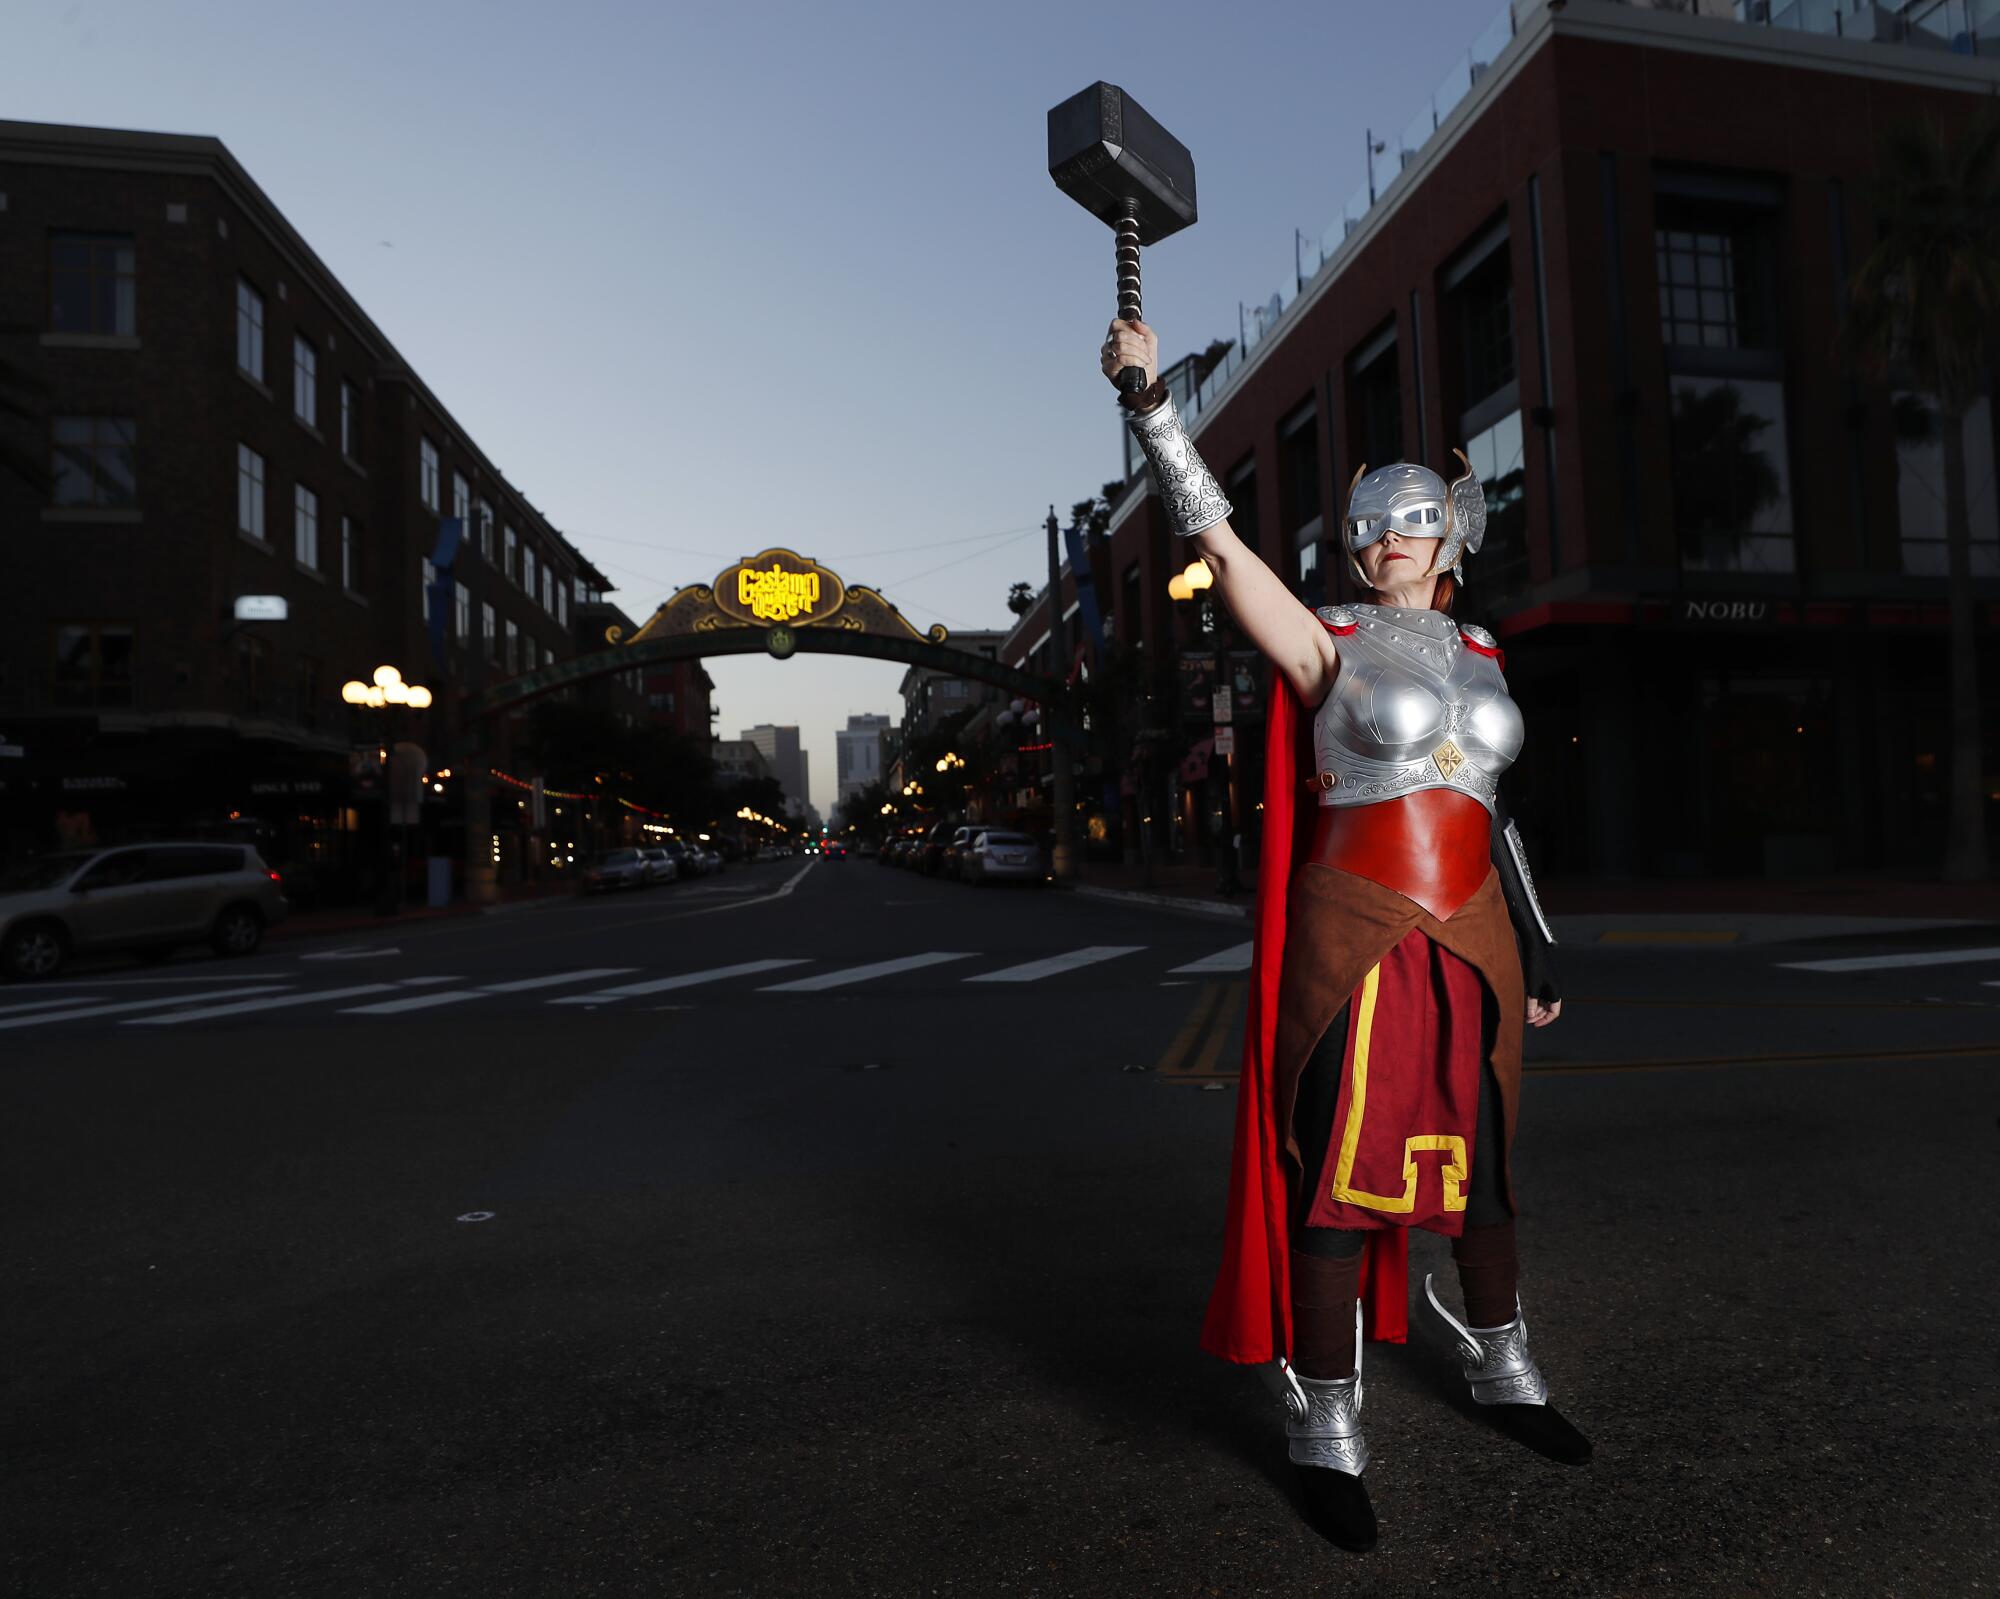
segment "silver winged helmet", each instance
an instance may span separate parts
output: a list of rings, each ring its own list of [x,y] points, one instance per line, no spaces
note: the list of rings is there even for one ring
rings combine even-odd
[[[1369,585],[1358,559],[1358,552],[1391,530],[1413,537],[1443,539],[1433,567],[1463,582],[1462,556],[1476,554],[1483,540],[1487,515],[1484,487],[1463,450],[1454,450],[1465,472],[1448,485],[1441,475],[1426,467],[1401,462],[1369,472],[1364,463],[1351,482],[1345,529],[1350,564],[1358,582]]]

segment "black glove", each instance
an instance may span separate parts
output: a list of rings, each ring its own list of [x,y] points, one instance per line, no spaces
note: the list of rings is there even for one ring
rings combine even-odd
[[[1526,992],[1548,1006],[1561,1000],[1550,952],[1554,941],[1546,930],[1526,869],[1525,850],[1516,856],[1519,839],[1501,798],[1496,794],[1491,845],[1491,853],[1519,946]]]

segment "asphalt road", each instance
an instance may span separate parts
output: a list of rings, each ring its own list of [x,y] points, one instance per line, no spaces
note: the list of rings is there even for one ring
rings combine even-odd
[[[4,1573],[19,1595],[383,1595],[1976,1594],[1996,1585],[1995,1158],[2000,1149],[2000,951],[1931,965],[1795,970],[1979,942],[1944,932],[1805,945],[1597,944],[1564,948],[1567,1015],[1532,1039],[1518,1154],[1526,1311],[1556,1400],[1599,1444],[1587,1468],[1548,1465],[1490,1430],[1463,1398],[1444,1343],[1418,1318],[1408,1347],[1370,1346],[1366,1411],[1381,1547],[1344,1556],[1301,1526],[1288,1493],[1280,1413],[1258,1374],[1209,1360],[1194,1345],[1220,1236],[1244,978],[1241,926],[1049,892],[977,892],[856,861],[763,866],[637,895],[278,945],[253,960],[86,967],[48,986],[0,989],[0,1180],[4,1180]],[[1444,1242],[1419,1235],[1412,1267],[1455,1287]]]

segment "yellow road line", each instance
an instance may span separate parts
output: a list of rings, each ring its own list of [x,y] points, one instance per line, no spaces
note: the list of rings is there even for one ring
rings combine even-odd
[[[1741,935],[1737,930],[1691,930],[1683,931],[1613,930],[1601,932],[1596,941],[1602,943],[1631,944],[1656,944],[1728,943],[1737,941]]]
[[[1188,1057],[1223,997],[1225,985],[1218,983],[1206,983],[1201,986],[1195,1003],[1160,1059],[1155,1069],[1158,1074],[1178,1074],[1183,1071]]]
[[[2000,1057],[2000,1046],[1971,1045],[1912,1051],[1888,1051],[1870,1050],[1806,1053],[1776,1053],[1756,1055],[1682,1058],[1657,1060],[1571,1062],[1524,1066],[1525,1074],[1554,1075],[1693,1069],[1736,1066],[1822,1065],[1855,1062],[1884,1062],[1965,1059]]]
[[[1222,1057],[1234,1034],[1235,999],[1248,986],[1241,983],[1205,983],[1201,995],[1155,1070],[1162,1081],[1177,1084],[1235,1083],[1239,1075],[1238,1071],[1222,1069]]]

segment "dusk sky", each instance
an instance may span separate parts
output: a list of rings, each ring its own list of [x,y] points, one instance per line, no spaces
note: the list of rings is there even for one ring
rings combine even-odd
[[[1118,421],[1094,354],[1113,309],[1111,233],[1057,191],[1046,172],[1045,111],[1099,77],[1121,84],[1192,149],[1202,220],[1147,255],[1146,306],[1170,359],[1238,331],[1238,302],[1262,302],[1292,273],[1294,228],[1316,237],[1363,180],[1364,129],[1395,142],[1502,0],[1247,5],[912,4],[362,3],[340,5],[25,0],[9,11],[0,100],[8,118],[219,136],[502,471],[621,587],[616,598],[640,621],[674,589],[772,543],[787,544],[888,595],[918,626],[1004,627],[1009,584],[1046,576],[1041,517],[1093,492],[1120,469]],[[799,724],[811,755],[813,802],[831,811],[835,731],[853,711],[898,712],[899,666],[819,657],[714,661],[720,736],[763,721]]]

